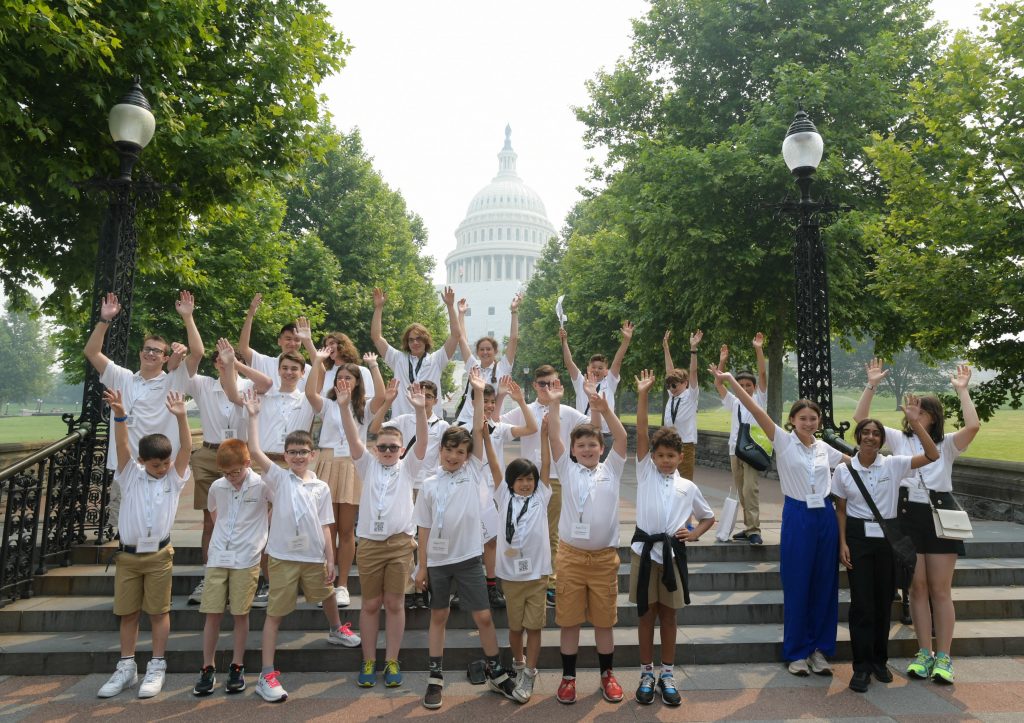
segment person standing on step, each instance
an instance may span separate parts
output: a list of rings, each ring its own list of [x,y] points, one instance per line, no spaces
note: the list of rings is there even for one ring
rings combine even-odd
[[[838,557],[839,545],[838,522],[830,495],[831,469],[851,459],[816,437],[821,425],[821,410],[815,401],[799,399],[791,407],[788,418],[788,432],[773,421],[731,374],[711,364],[710,369],[718,384],[729,383],[737,399],[752,415],[773,445],[784,502],[782,516],[780,555],[780,569],[784,598],[783,657],[791,674],[804,677],[810,673],[832,676],[832,668],[826,656],[834,655],[838,620]]]
[[[648,424],[649,393],[655,382],[654,373],[645,369],[637,380],[637,474],[636,529],[631,542],[630,601],[637,604],[639,617],[638,634],[642,676],[634,698],[643,705],[652,704],[657,691],[666,705],[677,706],[682,702],[674,677],[674,661],[676,650],[677,611],[688,603],[686,542],[696,542],[715,522],[714,514],[697,486],[678,472],[684,453],[684,443],[674,427],[662,426],[650,439]],[[654,668],[654,629],[656,620],[660,626],[661,666],[659,673]],[[686,526],[692,515],[699,522],[691,532]]]
[[[165,398],[166,408],[176,421],[177,451],[172,454],[171,441],[163,434],[148,434],[139,439],[136,460],[129,445],[128,424],[130,414],[120,389],[109,389],[104,392],[104,399],[110,407],[115,443],[116,482],[121,486],[122,501],[117,520],[120,537],[116,559],[113,613],[120,617],[120,658],[114,673],[97,693],[99,698],[110,698],[139,683],[135,655],[141,612],[149,614],[153,654],[138,692],[139,698],[151,698],[162,690],[167,667],[164,657],[170,630],[171,589],[173,558],[170,536],[181,492],[190,476],[189,464],[191,435],[186,416],[184,398],[176,392],[169,392]]]
[[[723,383],[716,376],[715,385],[722,400],[722,405],[732,418],[728,443],[733,481],[743,509],[744,529],[732,536],[735,541],[746,541],[753,545],[762,545],[763,541],[760,531],[758,471],[735,456],[735,450],[740,423],[746,423],[752,425],[756,423],[753,415],[738,402],[736,396],[728,391]],[[757,376],[745,369],[735,374],[735,383],[763,409],[767,406],[767,365],[763,350],[764,335],[760,332],[754,335],[753,343],[757,364]],[[726,368],[729,352],[728,345],[721,345],[718,367],[723,372]]]
[[[281,328],[277,341],[281,354],[276,358],[262,354],[252,349],[250,345],[252,326],[256,312],[262,303],[262,294],[256,293],[253,298],[240,331],[237,352],[242,361],[254,369],[270,377],[276,389],[282,382],[279,372],[281,359],[287,354],[300,355],[301,341],[297,333],[296,323],[286,323]],[[296,385],[299,391],[303,391],[311,366],[303,362],[302,373]]]
[[[518,323],[518,309],[522,296],[517,294],[510,304],[511,323],[509,336],[504,355],[498,356],[498,341],[492,337],[483,337],[476,341],[474,353],[470,348],[465,325],[465,316],[469,308],[465,299],[459,299],[458,312],[460,333],[458,341],[461,353],[465,361],[465,380],[464,389],[456,411],[456,424],[472,428],[473,412],[474,408],[470,398],[469,371],[479,367],[485,381],[497,390],[500,379],[512,375],[519,338]],[[497,400],[499,408],[503,398],[499,396]],[[504,463],[500,457],[499,462]]]
[[[700,389],[697,377],[698,367],[697,348],[704,334],[699,329],[689,336],[689,370],[674,367],[669,345],[672,332],[668,329],[663,338],[663,348],[666,372],[665,385],[668,392],[668,398],[663,416],[662,425],[675,429],[683,444],[682,457],[677,471],[683,479],[694,480],[697,434],[697,413],[700,394]]]
[[[955,623],[955,610],[952,599],[952,582],[957,556],[966,552],[962,541],[940,539],[936,537],[931,508],[959,509],[952,493],[952,471],[955,460],[966,451],[980,429],[980,420],[969,392],[971,369],[966,365],[959,365],[950,382],[960,401],[964,425],[956,432],[944,433],[945,412],[938,398],[928,395],[921,397],[921,422],[939,449],[940,460],[918,470],[916,475],[904,480],[900,492],[899,515],[903,531],[913,540],[918,554],[916,567],[910,590],[910,606],[919,649],[906,671],[910,676],[942,683],[954,683],[954,673],[950,655]],[[886,443],[895,455],[916,455],[922,453],[922,446],[905,420],[902,430],[885,427]],[[854,417],[858,422],[869,415],[871,402],[878,387],[888,373],[879,360],[875,359],[867,366],[868,383],[859,401]]]

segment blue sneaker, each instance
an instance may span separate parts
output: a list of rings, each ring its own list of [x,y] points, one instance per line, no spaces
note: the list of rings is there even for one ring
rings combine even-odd
[[[376,660],[363,660],[360,671],[358,676],[357,683],[359,687],[367,688],[374,687],[376,683]]]
[[[556,594],[554,589],[549,588],[546,592],[546,603],[547,607],[552,608],[556,607]]]
[[[654,699],[656,686],[655,679],[652,673],[642,672],[640,683],[635,693],[635,698],[637,702],[644,705],[648,705],[652,703]]]
[[[387,660],[385,664],[384,681],[386,687],[391,688],[402,686],[403,679],[398,660]]]

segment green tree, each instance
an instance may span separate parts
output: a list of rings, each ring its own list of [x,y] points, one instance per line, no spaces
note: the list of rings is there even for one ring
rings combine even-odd
[[[885,359],[885,364],[889,372],[883,383],[885,388],[895,399],[896,409],[901,405],[905,392],[922,393],[932,391],[945,392],[949,386],[949,379],[955,368],[951,362],[941,363],[934,366],[925,363],[917,352],[908,347]],[[868,363],[875,355],[873,342],[869,340],[861,343],[848,338],[844,345],[834,340],[831,347],[833,382],[836,388],[860,388],[865,382],[865,370]]]
[[[8,403],[33,401],[47,394],[54,385],[54,378],[49,369],[53,359],[51,346],[38,317],[23,311],[14,311],[8,302],[5,315],[0,320],[0,368],[3,372],[0,376],[0,410]]]
[[[929,359],[942,358],[952,351],[980,367],[998,371],[999,376],[971,391],[983,420],[1008,399],[1013,407],[1019,407],[1024,389],[1024,359],[1020,337],[1024,312],[1024,270],[1021,239],[1024,232],[1024,191],[1019,184],[1024,170],[1024,7],[1018,3],[1003,3],[983,11],[981,36],[959,33],[926,76],[912,86],[910,124],[916,131],[909,139],[890,133],[878,136],[868,152],[888,187],[888,213],[868,230],[878,262],[870,285],[912,323],[911,344]],[[946,397],[956,410],[956,396]]]

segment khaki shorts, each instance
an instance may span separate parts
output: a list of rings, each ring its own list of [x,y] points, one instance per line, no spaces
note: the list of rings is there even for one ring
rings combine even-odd
[[[693,481],[695,469],[695,455],[696,445],[693,443],[683,443],[682,457],[677,469],[680,475],[684,478]]]
[[[362,491],[362,482],[357,473],[351,457],[335,457],[333,448],[320,448],[318,452],[315,470],[316,476],[327,484],[331,492],[331,499],[333,504],[342,504],[359,505]]]
[[[664,585],[661,578],[663,571],[663,565],[657,563],[652,560],[650,566],[650,577],[648,583],[648,606],[657,603],[669,608],[676,609],[684,608],[684,599],[682,586],[677,569],[673,571],[676,578],[677,588],[675,592],[670,592]],[[637,600],[638,581],[641,557],[631,550],[631,559],[629,601],[635,604]]]
[[[545,576],[537,580],[523,581],[502,581],[502,588],[507,604],[507,616],[509,630],[518,631],[525,629],[530,630],[539,630],[545,627],[547,618],[546,592],[547,588],[547,581]]]
[[[364,600],[378,598],[384,593],[404,594],[413,564],[413,550],[417,547],[411,535],[398,533],[382,541],[359,537],[356,553],[356,561],[361,588],[361,594]]]
[[[223,475],[216,464],[216,450],[201,446],[192,453],[190,462],[194,483],[193,510],[208,510],[208,495],[211,484]]]
[[[133,554],[124,552],[117,553],[116,562],[114,602],[114,614],[120,616],[128,615],[141,611],[151,615],[167,613],[171,607],[172,570],[173,566],[173,546],[169,545],[154,553]]]
[[[267,616],[282,617],[295,610],[300,583],[307,602],[312,603],[322,602],[334,594],[333,585],[325,583],[325,563],[315,563],[281,560],[269,557],[268,572],[270,589]]]
[[[610,628],[617,623],[617,604],[619,559],[617,549],[612,547],[591,551],[580,550],[560,540],[557,561],[556,600],[556,624],[561,627],[576,626],[588,621],[595,627]]]
[[[223,613],[228,602],[230,602],[230,614],[235,615],[245,615],[249,613],[256,590],[261,567],[257,564],[250,568],[236,569],[208,566],[204,579],[204,586],[199,613]]]

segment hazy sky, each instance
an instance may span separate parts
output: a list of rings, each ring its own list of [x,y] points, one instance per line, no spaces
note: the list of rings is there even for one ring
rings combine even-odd
[[[560,230],[566,214],[579,197],[575,189],[585,182],[589,155],[582,142],[583,126],[575,120],[571,106],[587,104],[584,82],[628,52],[631,38],[630,19],[643,16],[648,4],[639,0],[522,0],[499,3],[488,0],[392,0],[373,2],[327,0],[335,25],[354,47],[345,69],[322,85],[337,127],[343,130],[359,127],[367,151],[388,184],[402,193],[411,209],[424,217],[429,233],[428,252],[436,258],[435,281],[443,281],[443,259],[456,245],[453,234],[474,194],[494,177],[506,123],[511,124],[520,175],[544,199],[550,221]],[[970,0],[932,0],[937,18],[955,27],[975,27],[977,2]]]

